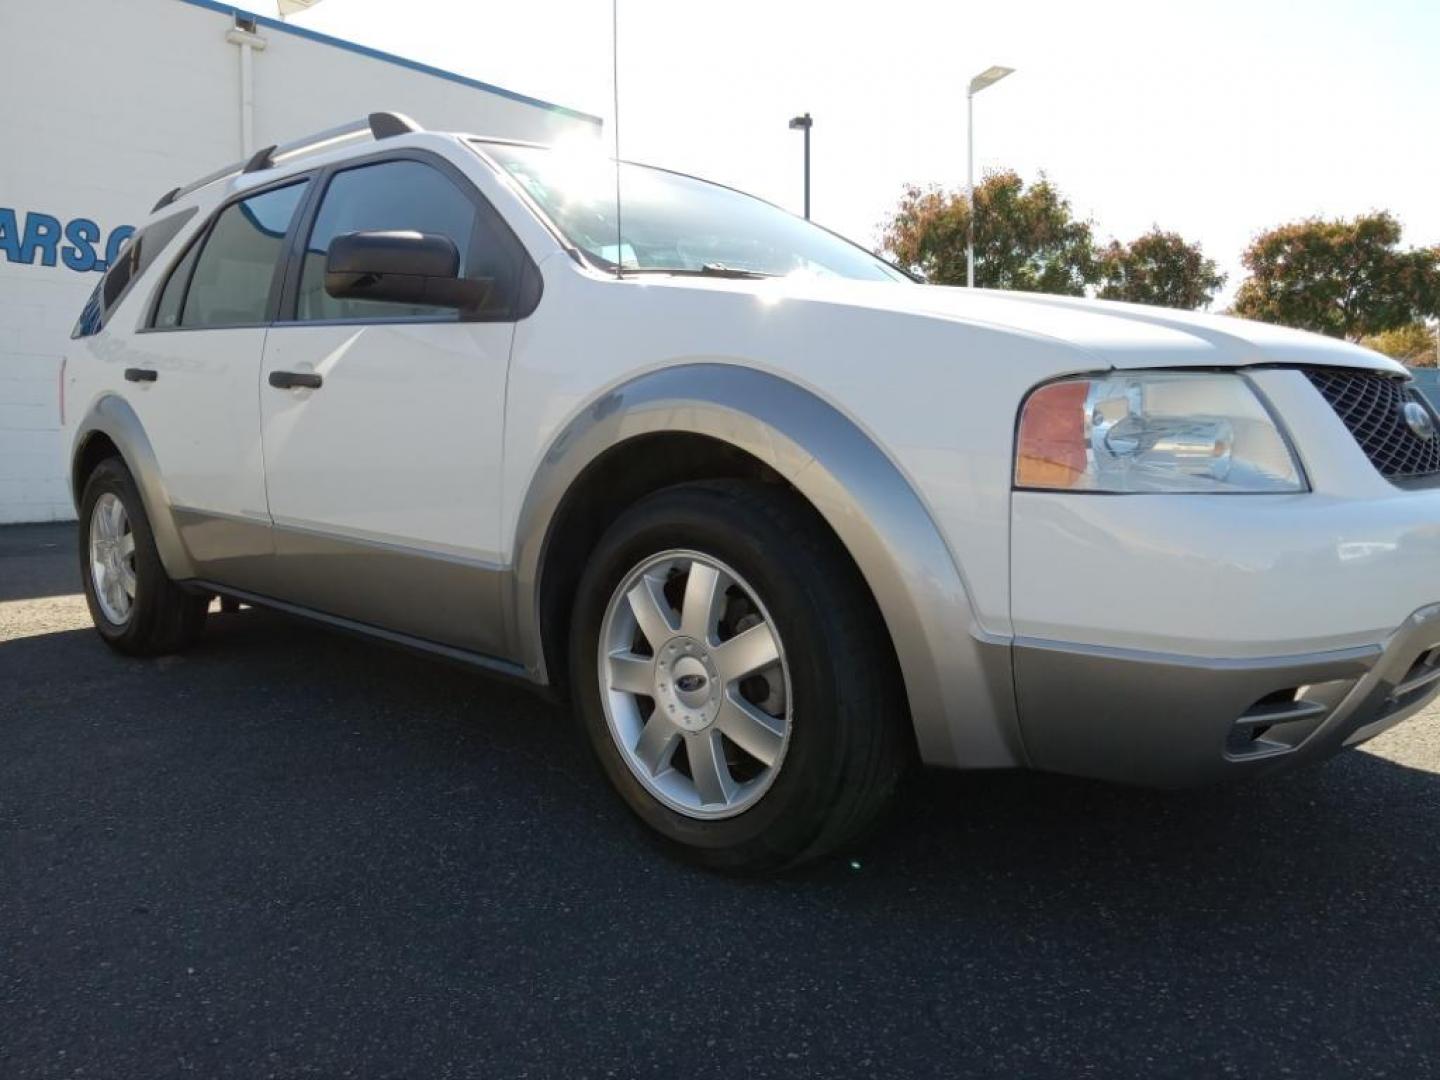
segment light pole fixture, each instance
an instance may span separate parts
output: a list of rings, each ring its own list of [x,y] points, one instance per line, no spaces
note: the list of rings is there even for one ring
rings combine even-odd
[[[321,0],[278,0],[277,4],[281,21],[285,20],[289,16],[306,11],[318,4]]]
[[[810,197],[810,134],[813,123],[812,115],[807,112],[802,115],[790,119],[788,126],[790,130],[802,130],[804,134],[804,216],[807,221],[810,217],[811,202]]]
[[[969,84],[967,94],[967,199],[969,214],[967,236],[967,287],[974,287],[974,225],[976,214],[974,199],[973,161],[974,157],[973,122],[973,99],[976,94],[1013,73],[1015,69],[1002,66],[991,66],[974,77]]]

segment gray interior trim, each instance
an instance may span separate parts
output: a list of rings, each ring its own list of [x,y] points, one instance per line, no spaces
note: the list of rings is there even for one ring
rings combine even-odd
[[[557,437],[530,483],[515,537],[516,562],[507,615],[516,653],[539,681],[546,678],[539,609],[540,581],[551,523],[566,491],[588,465],[606,451],[634,437],[669,431],[706,435],[728,443],[760,459],[790,481],[827,520],[858,565],[877,600],[900,661],[922,758],[933,764],[974,768],[1023,764],[1009,665],[1008,646],[978,632],[962,577],[934,521],[899,469],[855,424],[813,394],[777,376],[732,364],[682,365],[642,375],[589,403]]]

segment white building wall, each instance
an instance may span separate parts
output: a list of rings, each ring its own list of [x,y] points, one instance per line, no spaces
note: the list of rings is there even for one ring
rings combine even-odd
[[[231,6],[195,0],[0,0],[0,39],[6,50],[0,66],[0,522],[57,520],[74,517],[66,479],[68,444],[59,392],[61,360],[75,319],[103,269],[106,246],[145,216],[162,193],[241,157],[240,49],[225,39],[235,20]],[[278,143],[385,109],[408,113],[426,127],[547,141],[571,131],[595,132],[599,120],[262,18],[256,28],[266,47],[252,55],[255,145]]]

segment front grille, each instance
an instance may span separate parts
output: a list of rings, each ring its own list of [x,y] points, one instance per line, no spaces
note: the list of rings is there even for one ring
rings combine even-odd
[[[1360,447],[1382,475],[1395,481],[1433,475],[1440,471],[1440,437],[1422,438],[1412,431],[1401,411],[1407,401],[1416,401],[1429,412],[1423,398],[1404,379],[1375,372],[1336,369],[1306,368],[1304,373],[1325,398],[1355,438]]]

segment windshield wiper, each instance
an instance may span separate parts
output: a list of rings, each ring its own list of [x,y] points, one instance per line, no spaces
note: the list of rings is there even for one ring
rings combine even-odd
[[[729,266],[722,263],[707,263],[698,268],[688,267],[625,267],[621,269],[621,275],[640,274],[658,274],[678,276],[699,276],[738,279],[761,279],[779,276],[765,272]]]

